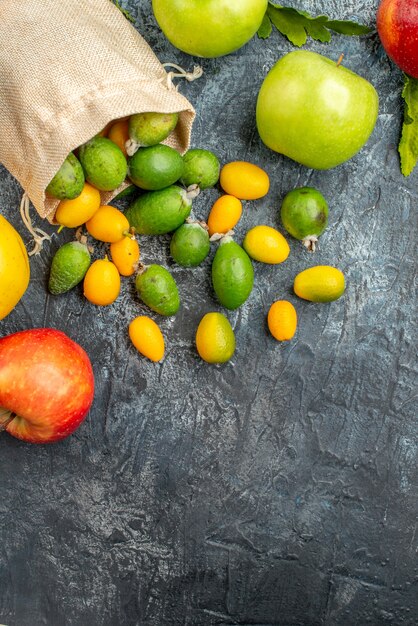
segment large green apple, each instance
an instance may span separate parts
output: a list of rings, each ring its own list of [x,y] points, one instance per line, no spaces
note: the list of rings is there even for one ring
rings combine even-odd
[[[327,169],[337,166],[354,156],[367,141],[376,123],[378,112],[378,95],[373,86],[366,80],[335,61],[310,51],[294,51],[281,58],[268,73],[262,85],[258,96],[256,113],[257,127],[261,138],[268,147],[308,167],[318,169]]]
[[[267,8],[268,0],[153,0],[152,5],[155,17],[160,27],[167,38],[175,47],[191,55],[210,58],[222,56],[234,52],[250,40],[257,31],[262,21]]]

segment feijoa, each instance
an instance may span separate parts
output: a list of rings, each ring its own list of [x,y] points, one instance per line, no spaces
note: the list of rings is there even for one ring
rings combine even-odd
[[[140,188],[146,190],[159,190],[169,186],[178,181],[182,174],[184,166],[182,157],[177,151],[170,147],[162,144],[138,149],[133,156],[128,159],[128,174],[131,181]]]
[[[216,155],[210,151],[202,149],[192,149],[187,151],[183,157],[184,169],[181,179],[181,181],[185,186],[189,186],[195,184],[202,190],[213,186],[219,181],[220,167],[220,163]]]
[[[73,199],[79,196],[83,188],[85,180],[83,170],[81,164],[74,154],[70,153],[67,157],[62,165],[49,184],[46,189],[46,193],[50,196],[61,200],[66,199]]]
[[[138,234],[151,235],[155,235],[164,234],[176,230],[185,220],[189,215],[191,210],[193,193],[175,185],[173,185],[162,190],[156,191],[151,191],[143,194],[132,203],[125,214],[132,228],[133,226]]]
[[[105,137],[97,136],[81,146],[79,150],[79,158],[84,171],[86,180],[93,186],[102,191],[111,191],[115,189],[125,180],[127,173],[127,161],[121,149],[113,142]]]
[[[70,290],[82,281],[90,265],[91,260],[90,253],[86,244],[78,241],[73,241],[64,244],[58,249],[53,258],[50,273],[48,287],[50,292],[55,295],[62,294]]]
[[[179,308],[180,304],[179,292],[175,280],[165,267],[155,264],[147,266],[143,266],[137,275],[135,282],[136,289],[140,298],[149,308],[158,313],[165,316],[170,316],[175,315]]]
[[[254,279],[254,272],[251,260],[245,250],[228,235],[222,238],[214,258],[212,266],[212,282],[215,293],[220,303],[225,307],[232,310],[237,308],[243,304],[247,299],[252,291]]]
[[[130,145],[128,150],[128,154],[132,155],[137,148],[155,145],[163,141],[173,131],[177,124],[179,116],[178,113],[169,113],[145,112],[132,115],[129,120],[129,129]]]
[[[198,222],[183,223],[173,234],[170,244],[170,253],[174,260],[181,266],[192,267],[198,266],[208,256],[210,249],[210,244],[209,235],[207,229]]]
[[[315,251],[315,245],[319,237],[325,229],[328,223],[328,204],[324,197],[319,191],[314,188],[308,187],[301,187],[293,190],[288,193],[283,200],[281,208],[281,219],[284,227],[290,235],[299,240],[311,251]]]

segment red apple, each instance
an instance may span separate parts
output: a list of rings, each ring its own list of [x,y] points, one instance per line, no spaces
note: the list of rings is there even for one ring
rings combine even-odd
[[[26,442],[37,443],[51,443],[67,437],[77,428],[84,419],[92,403],[94,394],[94,380],[92,368],[89,358],[83,349],[62,332],[51,328],[41,328],[22,331],[0,338],[0,426],[0,430],[5,430],[11,435]]]
[[[382,43],[388,55],[398,66],[402,70],[414,78],[418,78],[418,4],[416,0],[382,0],[379,6],[377,14],[377,28]]]

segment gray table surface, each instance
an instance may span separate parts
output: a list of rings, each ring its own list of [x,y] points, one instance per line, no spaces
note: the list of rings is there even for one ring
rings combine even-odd
[[[375,34],[357,39],[335,35],[329,45],[309,41],[306,48],[337,58],[344,51],[346,65],[371,81],[380,94],[380,113],[376,128],[366,147],[354,159],[328,172],[312,171],[264,148],[255,129],[255,101],[261,82],[274,61],[293,47],[276,31],[267,42],[255,39],[234,55],[212,60],[197,60],[178,51],[165,40],[152,15],[150,1],[122,3],[136,17],[136,26],[163,62],[173,61],[190,70],[198,61],[205,71],[201,80],[179,87],[197,109],[192,145],[216,151],[223,163],[242,158],[262,165],[272,179],[267,198],[244,205],[244,215],[236,231],[239,242],[249,227],[262,222],[281,228],[277,212],[284,193],[297,186],[308,185],[321,189],[330,204],[330,224],[314,257],[292,239],[289,261],[279,267],[255,265],[255,288],[247,304],[228,315],[237,335],[237,351],[231,363],[212,367],[199,360],[194,347],[194,330],[205,311],[222,310],[213,298],[210,282],[210,259],[193,271],[175,266],[168,256],[169,236],[143,242],[143,259],[167,264],[180,284],[183,306],[177,317],[160,322],[167,339],[167,357],[157,366],[138,356],[127,337],[127,323],[143,310],[128,279],[116,304],[102,310],[87,303],[79,288],[61,299],[48,296],[46,285],[51,257],[62,240],[51,225],[35,221],[54,235],[39,256],[31,259],[32,280],[24,299],[1,324],[1,335],[31,327],[50,326],[61,329],[86,348],[92,358],[97,388],[93,408],[81,428],[64,442],[50,446],[28,446],[4,434],[0,438],[0,622],[9,626],[229,625],[330,626],[417,625],[417,472],[415,277],[418,171],[406,180],[400,173],[397,151],[402,109],[400,72],[387,58]],[[291,288],[296,272],[315,264],[332,264],[344,270],[348,285],[345,297],[327,306],[298,301]],[[352,18],[373,25],[378,1],[300,0],[291,5],[338,18]],[[300,324],[294,341],[279,345],[267,333],[266,316],[270,303],[281,296],[296,304]],[[0,167],[0,204],[2,213],[24,234],[17,209],[22,191],[10,174]],[[203,219],[220,190],[210,190],[196,201],[196,215]]]

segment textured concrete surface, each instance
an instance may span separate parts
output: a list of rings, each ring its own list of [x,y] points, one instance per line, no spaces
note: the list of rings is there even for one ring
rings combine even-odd
[[[200,362],[193,345],[195,328],[204,312],[221,309],[214,300],[209,281],[210,259],[195,271],[177,268],[168,257],[168,237],[141,241],[144,261],[159,261],[171,268],[180,285],[183,307],[174,319],[160,321],[167,341],[167,357],[157,366],[139,357],[127,339],[127,323],[144,309],[135,297],[132,281],[125,279],[120,299],[112,307],[97,309],[83,299],[80,288],[59,299],[47,295],[46,284],[51,255],[70,232],[58,237],[53,227],[35,221],[54,235],[41,254],[31,260],[32,277],[26,296],[0,327],[2,335],[36,325],[61,328],[88,350],[94,365],[97,387],[94,405],[85,423],[67,441],[51,446],[28,446],[3,434],[0,438],[0,623],[10,626],[160,626],[164,625],[409,626],[417,624],[417,468],[415,283],[418,170],[408,180],[401,177],[396,149],[401,122],[401,74],[386,58],[375,34],[360,39],[335,36],[329,45],[309,42],[306,47],[336,58],[345,51],[345,64],[374,83],[381,97],[379,121],[367,146],[351,161],[329,172],[313,172],[271,152],[259,141],[254,122],[255,98],[264,76],[279,56],[293,48],[276,31],[267,42],[255,39],[237,53],[221,59],[198,61],[174,49],[159,32],[149,2],[125,2],[136,18],[136,25],[162,61],[175,61],[189,70],[197,61],[205,68],[202,79],[180,87],[197,109],[193,145],[215,150],[223,162],[244,158],[263,166],[271,177],[271,191],[265,199],[247,204],[236,232],[239,241],[249,227],[261,222],[280,227],[277,210],[286,191],[305,184],[319,188],[330,201],[330,224],[314,257],[292,239],[289,261],[279,267],[255,266],[256,282],[251,298],[238,312],[228,314],[237,335],[237,351],[231,363],[216,367]],[[333,264],[345,271],[348,287],[344,298],[326,306],[299,301],[290,290],[296,272],[314,264]],[[266,332],[266,314],[272,300],[287,297],[298,307],[299,327],[294,341],[279,346]],[[377,1],[300,0],[292,6],[373,24]],[[4,169],[0,169],[0,211],[24,234],[17,209],[22,189]],[[205,191],[195,204],[195,215],[204,219],[219,190]]]

